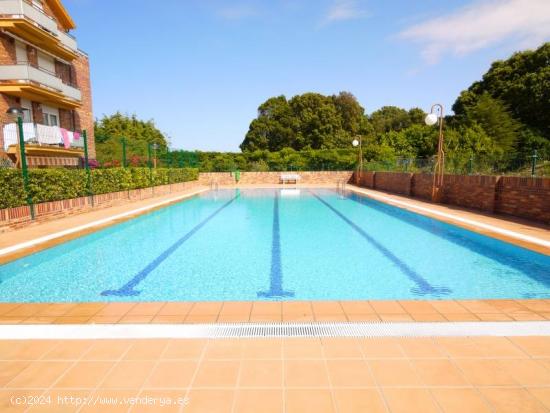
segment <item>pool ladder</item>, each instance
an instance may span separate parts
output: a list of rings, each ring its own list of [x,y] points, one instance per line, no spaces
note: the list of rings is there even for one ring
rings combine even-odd
[[[346,181],[344,180],[338,180],[337,183],[337,192],[341,195],[343,196],[345,194],[346,190]]]
[[[214,188],[217,192],[219,189],[219,183],[216,181],[215,183],[212,179],[210,182],[210,190],[214,190]]]

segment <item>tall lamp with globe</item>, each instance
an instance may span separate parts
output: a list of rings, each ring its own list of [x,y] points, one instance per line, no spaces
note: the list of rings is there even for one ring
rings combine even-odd
[[[357,185],[360,181],[360,175],[362,174],[363,168],[363,164],[362,143],[362,137],[363,136],[359,135],[352,142],[353,147],[358,147],[359,150],[358,155],[358,169],[355,180]]]
[[[439,122],[439,130],[438,147],[436,163],[433,176],[432,195],[432,201],[437,202],[441,200],[444,181],[445,158],[444,147],[443,125],[444,121],[444,107],[440,104],[434,104],[431,108],[430,112],[425,119],[425,123],[429,126],[433,126]]]

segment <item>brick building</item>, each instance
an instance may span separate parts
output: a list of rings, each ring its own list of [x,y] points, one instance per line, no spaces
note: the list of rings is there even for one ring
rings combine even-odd
[[[82,131],[87,130],[90,157],[95,159],[95,152],[89,63],[87,55],[78,49],[76,39],[68,33],[75,28],[75,24],[60,0],[0,0],[0,157],[8,158],[17,163],[17,133],[14,121],[5,113],[9,107],[14,106],[23,109],[27,159],[30,167],[61,166],[76,166],[83,153]]]

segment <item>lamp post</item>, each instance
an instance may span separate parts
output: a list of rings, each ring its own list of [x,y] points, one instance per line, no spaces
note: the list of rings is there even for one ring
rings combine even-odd
[[[125,137],[123,137],[121,138],[122,150],[122,167],[125,168],[127,167],[127,163],[126,146],[126,141]]]
[[[432,201],[439,202],[441,198],[444,180],[445,157],[444,148],[444,137],[443,133],[444,113],[444,107],[440,104],[434,104],[431,108],[430,113],[425,117],[425,122],[428,126],[432,126],[439,122],[439,131],[438,146],[437,159],[434,172],[432,191]]]
[[[157,167],[157,150],[159,149],[159,145],[157,143],[151,144],[154,151],[153,166],[155,170]]]
[[[362,137],[363,136],[359,135],[352,141],[352,145],[359,148],[358,157],[359,157],[358,162],[358,171],[356,177],[356,184],[360,184],[360,175],[362,174],[363,166],[362,142]]]
[[[28,167],[26,157],[23,124],[23,110],[19,108],[15,107],[10,107],[6,112],[7,115],[15,120],[17,124],[18,142],[19,155],[21,166],[23,179],[24,189],[26,196],[26,200],[28,205],[29,205],[31,217],[34,221],[35,216],[34,205],[33,205],[29,190],[29,184]]]

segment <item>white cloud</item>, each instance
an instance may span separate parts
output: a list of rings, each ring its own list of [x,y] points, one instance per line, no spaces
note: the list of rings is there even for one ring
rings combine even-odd
[[[222,18],[226,20],[240,20],[252,17],[259,15],[259,11],[255,8],[249,5],[234,5],[234,6],[222,8],[217,11],[217,15]]]
[[[449,53],[460,56],[497,44],[505,40],[510,42],[513,46],[522,48],[535,47],[544,41],[550,39],[550,0],[477,0],[466,7],[450,14],[438,17],[412,26],[401,32],[398,37],[415,41],[422,44],[422,55],[428,63],[437,63],[444,54]]]
[[[361,6],[359,0],[333,0],[333,3],[324,18],[322,23],[326,25],[337,22],[349,20],[362,18],[367,16],[366,12]]]

